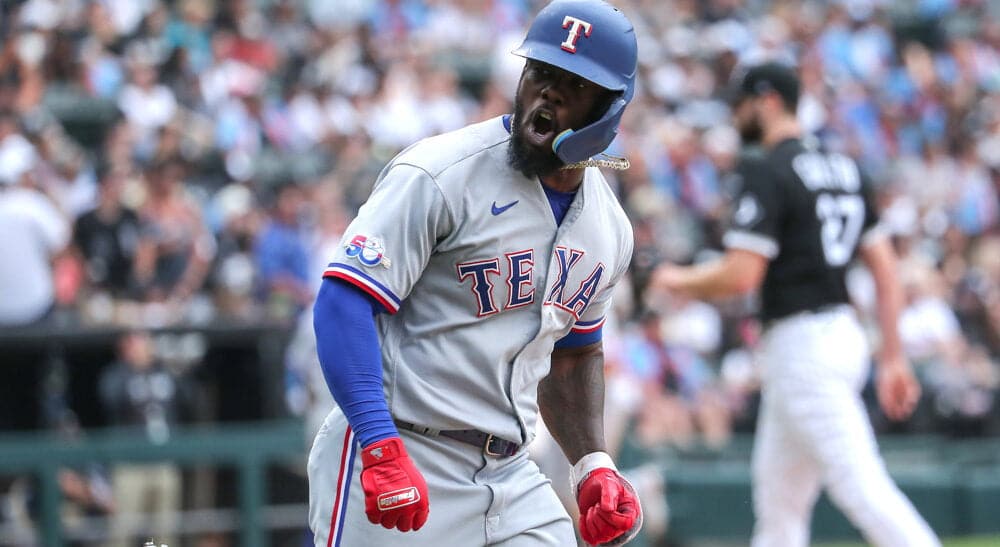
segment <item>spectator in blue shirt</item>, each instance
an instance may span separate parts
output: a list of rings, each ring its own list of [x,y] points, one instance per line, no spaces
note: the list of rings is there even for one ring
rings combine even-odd
[[[258,236],[255,247],[255,257],[259,272],[260,296],[265,303],[269,317],[280,319],[292,319],[312,300],[312,292],[309,282],[309,254],[305,234],[300,221],[304,198],[303,188],[293,183],[286,183],[279,187],[269,219]]]

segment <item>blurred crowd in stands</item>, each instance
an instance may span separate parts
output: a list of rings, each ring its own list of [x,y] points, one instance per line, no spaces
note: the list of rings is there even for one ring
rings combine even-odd
[[[293,330],[286,356],[286,404],[315,430],[331,402],[316,362],[309,309],[327,259],[384,164],[400,149],[423,137],[509,112],[522,61],[510,54],[541,0],[12,0],[0,6],[0,329],[104,326],[127,327],[117,347],[118,360],[101,369],[98,395],[110,424],[142,425],[153,440],[168,436],[185,403],[185,383],[143,331],[174,325],[271,324]],[[695,262],[719,248],[740,143],[720,94],[735,66],[778,59],[797,64],[804,85],[799,119],[828,146],[854,155],[877,182],[883,218],[899,250],[907,301],[900,325],[904,343],[926,386],[918,414],[906,424],[889,424],[872,408],[878,430],[977,435],[1000,435],[1000,4],[988,0],[618,0],[637,27],[640,49],[640,86],[611,152],[630,158],[631,170],[607,172],[636,228],[634,265],[606,330],[610,437],[652,450],[724,447],[733,432],[752,432],[756,400],[752,350],[762,327],[752,319],[753,297],[723,302],[653,301],[644,293],[645,280],[658,261]],[[63,492],[95,512],[111,511],[145,486],[157,489],[166,508],[177,507],[177,469],[118,467],[113,475],[67,470],[59,476]],[[853,269],[849,281],[858,310],[871,318],[874,291],[866,271]]]
[[[224,322],[269,322],[297,329],[287,356],[289,409],[318,420],[330,403],[316,363],[308,311],[326,261],[386,161],[417,139],[509,112],[522,61],[509,54],[543,1],[527,0],[10,0],[0,7],[0,327],[47,326],[62,312],[81,325],[126,325],[145,329]],[[723,446],[734,431],[751,431],[754,417],[753,346],[759,334],[751,298],[722,302],[650,301],[643,284],[657,261],[700,261],[718,248],[740,144],[719,94],[736,65],[778,59],[798,65],[804,87],[799,119],[829,147],[853,154],[877,182],[882,215],[899,251],[907,301],[900,325],[904,343],[926,387],[922,411],[904,426],[876,420],[878,429],[1000,435],[1000,19],[1000,3],[983,0],[618,0],[636,26],[640,53],[639,88],[611,152],[630,158],[631,170],[606,173],[635,225],[636,247],[631,275],[617,300],[617,315],[606,329],[610,397],[624,427],[644,446]],[[849,282],[859,311],[871,316],[874,292],[866,271],[854,269]]]

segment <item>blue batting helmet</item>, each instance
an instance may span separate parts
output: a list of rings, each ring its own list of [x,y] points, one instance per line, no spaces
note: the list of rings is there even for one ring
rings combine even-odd
[[[524,41],[513,53],[519,56],[553,65],[610,90],[621,93],[612,103],[605,114],[596,122],[578,130],[566,129],[554,139],[552,147],[557,156],[566,164],[582,161],[605,150],[613,140],[625,108],[634,95],[637,66],[637,43],[633,26],[620,10],[601,0],[555,0],[540,11],[531,25]]]

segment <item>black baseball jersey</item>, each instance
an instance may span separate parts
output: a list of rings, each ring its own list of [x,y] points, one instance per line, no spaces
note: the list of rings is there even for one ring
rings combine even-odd
[[[828,152],[799,139],[787,139],[765,153],[742,157],[737,171],[741,181],[732,210],[730,226],[722,240],[726,247],[748,250],[766,256],[770,261],[761,292],[761,319],[769,320],[848,301],[845,272],[861,240],[873,236],[878,220],[869,182],[852,159],[843,154]]]

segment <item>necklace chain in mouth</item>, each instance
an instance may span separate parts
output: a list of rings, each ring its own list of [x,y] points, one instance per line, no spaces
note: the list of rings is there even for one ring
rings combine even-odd
[[[592,158],[566,165],[561,168],[563,170],[582,169],[588,167],[603,167],[615,170],[626,170],[630,168],[630,161],[624,157],[601,153],[598,158]]]

